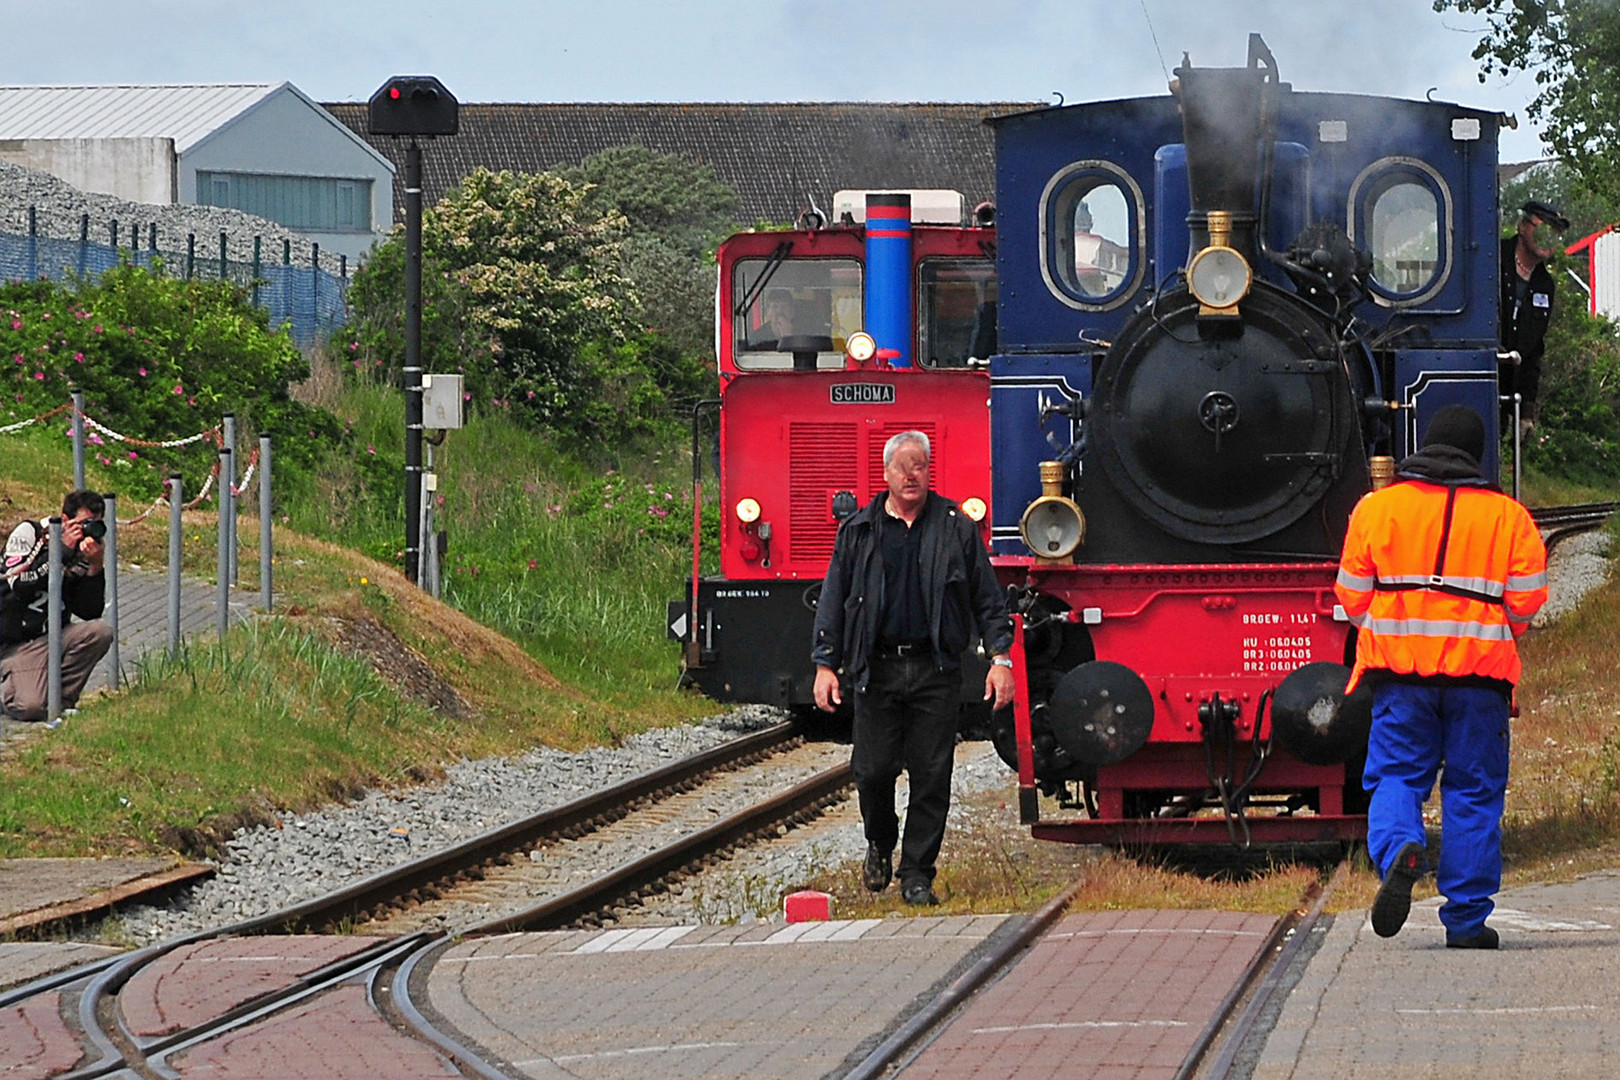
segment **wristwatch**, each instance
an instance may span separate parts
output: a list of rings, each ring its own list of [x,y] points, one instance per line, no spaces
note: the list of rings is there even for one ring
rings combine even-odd
[[[1013,667],[1013,663],[1010,657],[1000,656],[992,658],[991,663],[994,665],[1004,667],[1009,669]]]

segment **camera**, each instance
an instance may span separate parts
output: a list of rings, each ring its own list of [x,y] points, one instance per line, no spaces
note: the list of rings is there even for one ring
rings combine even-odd
[[[81,523],[83,538],[94,540],[99,543],[103,541],[107,532],[107,526],[103,520],[91,519]]]

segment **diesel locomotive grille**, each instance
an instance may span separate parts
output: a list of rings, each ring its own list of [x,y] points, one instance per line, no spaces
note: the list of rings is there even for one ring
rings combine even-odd
[[[837,524],[831,516],[831,495],[839,490],[848,489],[861,496],[863,492],[856,449],[860,426],[855,423],[817,423],[801,422],[791,424],[789,429],[790,559],[794,563],[811,562],[824,567],[831,555]]]

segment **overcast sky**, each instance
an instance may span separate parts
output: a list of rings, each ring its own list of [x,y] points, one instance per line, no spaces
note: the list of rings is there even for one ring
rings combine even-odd
[[[1529,160],[1544,153],[1524,114],[1535,87],[1530,74],[1480,83],[1471,53],[1481,34],[1478,19],[1433,13],[1430,0],[1362,0],[1352,5],[1301,0],[697,0],[78,0],[0,0],[0,25],[9,43],[0,64],[0,84],[290,81],[318,101],[364,100],[391,74],[437,74],[461,101],[1056,101],[1079,101],[1164,93],[1166,74],[1187,50],[1197,65],[1243,64],[1248,32],[1262,32],[1285,79],[1297,88],[1435,98],[1517,114],[1521,128],[1503,135],[1502,160]]]

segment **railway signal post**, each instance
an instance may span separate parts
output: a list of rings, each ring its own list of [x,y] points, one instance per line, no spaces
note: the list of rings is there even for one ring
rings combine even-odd
[[[421,582],[423,480],[423,417],[421,343],[421,216],[422,152],[419,140],[458,134],[459,103],[435,76],[394,76],[382,85],[368,101],[368,133],[408,139],[406,150],[405,355],[404,386],[406,397],[406,528],[405,569],[410,582]]]

